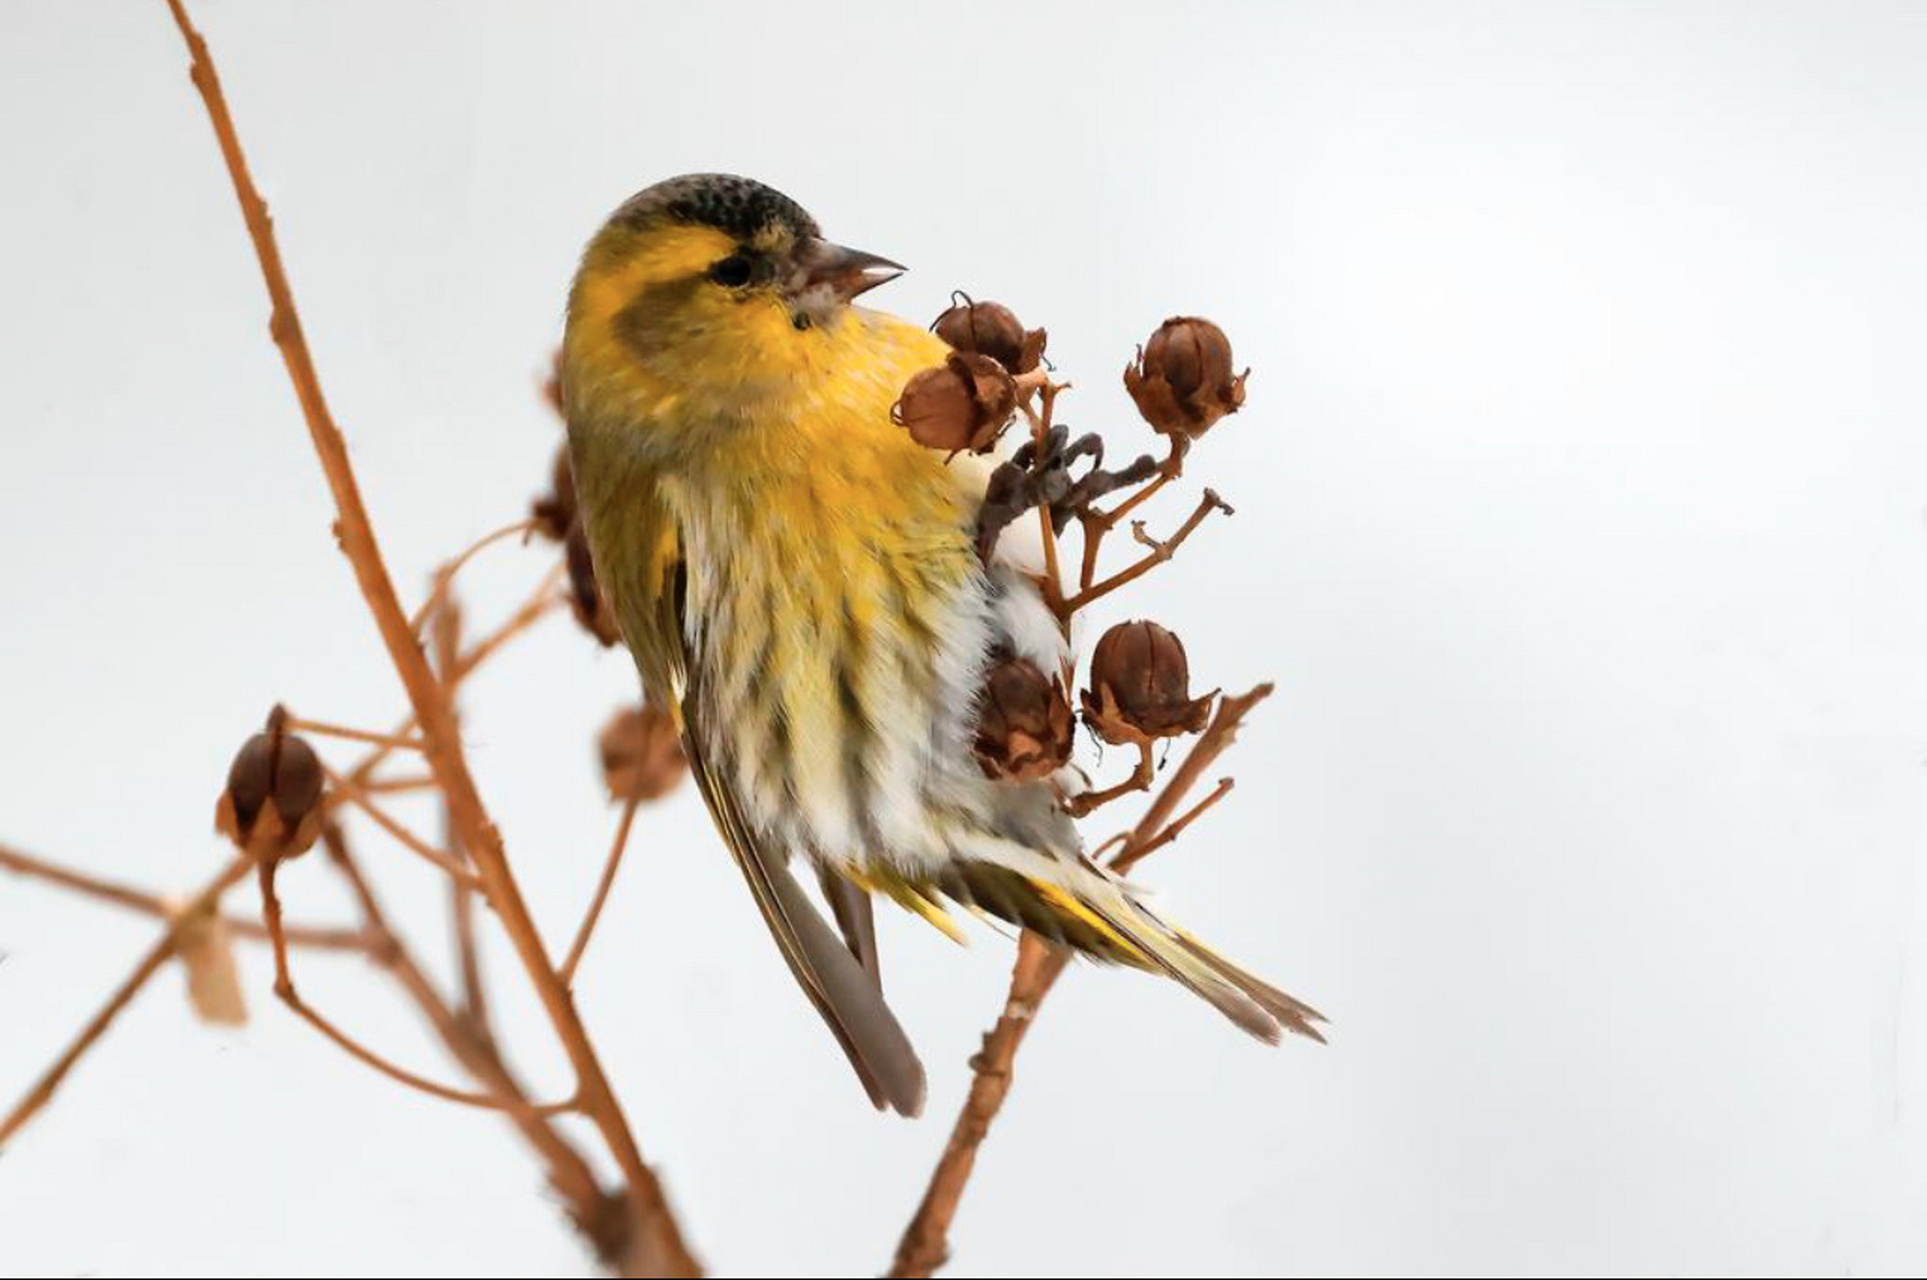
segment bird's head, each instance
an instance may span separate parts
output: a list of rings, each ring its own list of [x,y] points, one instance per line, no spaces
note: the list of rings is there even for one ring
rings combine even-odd
[[[903,268],[883,258],[826,241],[813,218],[792,199],[756,181],[731,175],[699,174],[669,179],[640,192],[615,212],[588,246],[571,294],[565,375],[573,394],[605,395],[630,379],[653,383],[659,394],[752,396],[780,388],[820,364],[858,295],[902,273]]]

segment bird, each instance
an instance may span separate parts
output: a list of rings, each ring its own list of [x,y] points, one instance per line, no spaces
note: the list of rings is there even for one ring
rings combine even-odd
[[[620,205],[588,242],[569,292],[560,373],[571,470],[594,568],[649,698],[672,714],[697,786],[787,965],[834,1035],[875,1107],[916,1116],[927,1091],[921,1061],[882,993],[872,901],[882,896],[955,933],[946,903],[1005,920],[1096,959],[1163,973],[1200,995],[1255,1037],[1276,1043],[1281,1027],[1317,1038],[1318,1012],[1238,968],[1153,912],[1136,889],[1090,860],[1052,782],[992,779],[970,751],[979,687],[993,653],[1017,653],[1052,671],[1069,660],[1064,638],[1032,577],[1013,565],[984,563],[975,544],[987,469],[914,443],[890,412],[908,378],[945,360],[949,347],[925,328],[854,302],[905,269],[888,259],[832,243],[798,202],[752,178],[692,173],[655,183]],[[799,879],[813,871],[837,929],[832,930]]]

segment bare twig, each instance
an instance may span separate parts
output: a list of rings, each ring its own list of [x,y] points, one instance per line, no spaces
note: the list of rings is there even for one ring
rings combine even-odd
[[[1168,540],[1160,542],[1145,533],[1143,521],[1132,521],[1133,537],[1150,552],[1132,565],[1095,584],[1085,587],[1068,601],[1068,611],[1075,612],[1142,576],[1158,565],[1170,560],[1176,551],[1215,509],[1231,515],[1234,510],[1211,489],[1206,489],[1194,511]]]
[[[1131,793],[1149,789],[1155,777],[1154,755],[1150,739],[1138,742],[1139,760],[1132,773],[1111,787],[1086,792],[1066,800],[1065,808],[1074,817],[1083,817],[1105,804]]]
[[[458,736],[447,690],[436,678],[415,639],[384,564],[340,433],[328,409],[294,304],[266,206],[254,184],[205,41],[191,23],[180,0],[166,0],[192,59],[192,79],[201,95],[230,176],[272,303],[271,333],[283,359],[338,512],[335,531],[420,724],[430,765],[488,896],[575,1071],[583,1109],[597,1127],[623,1175],[631,1209],[643,1234],[631,1254],[636,1269],[662,1275],[695,1275],[701,1270],[684,1242],[656,1176],[648,1169],[565,985],[554,968],[507,861],[506,851],[474,784]]]
[[[1015,1055],[1043,1000],[1067,965],[1070,953],[1028,932],[1023,935],[1004,1011],[984,1038],[982,1050],[970,1060],[974,1076],[967,1098],[922,1199],[901,1238],[889,1277],[928,1277],[949,1258],[948,1233],[972,1171],[978,1151],[1010,1088]],[[1221,698],[1215,716],[1133,829],[1110,865],[1121,873],[1164,844],[1229,788],[1221,782],[1219,789],[1177,823],[1169,821],[1202,774],[1232,741],[1245,714],[1273,691],[1264,683],[1242,696]]]
[[[440,1084],[401,1067],[352,1037],[300,996],[293,981],[288,951],[282,931],[282,911],[275,885],[275,864],[265,862],[259,866],[258,880],[263,902],[263,913],[273,953],[276,973],[274,993],[290,1009],[350,1055],[387,1077],[412,1089],[447,1101],[483,1108],[497,1108],[497,1102],[491,1097]]]
[[[613,885],[628,843],[633,822],[640,803],[639,797],[631,796],[626,802],[621,818],[593,898],[578,929],[560,972],[563,980],[572,984],[575,973]]]
[[[178,903],[157,893],[38,858],[0,844],[0,869],[45,882],[96,900],[108,902],[158,919],[170,919],[181,911]],[[358,929],[288,924],[283,932],[290,947],[343,951],[364,951],[368,945],[366,935]],[[221,917],[223,925],[234,935],[265,943],[268,933],[260,921],[230,914]]]
[[[480,884],[472,871],[445,852],[434,848],[387,813],[348,778],[323,765],[323,769],[334,792],[363,812],[404,848],[448,874],[456,882],[476,887]]]
[[[456,575],[476,554],[493,544],[518,534],[528,534],[536,528],[534,519],[525,519],[496,530],[477,540],[455,556],[436,573],[429,595],[410,620],[411,630],[419,635],[425,622],[446,597]]]
[[[253,864],[246,857],[237,857],[180,909],[168,926],[137,962],[128,976],[112,993],[64,1051],[0,1122],[0,1147],[50,1101],[68,1073],[178,949],[182,929],[211,909],[225,891],[244,878]]]
[[[287,730],[320,736],[337,738],[400,750],[422,751],[426,745],[419,739],[387,734],[291,716],[286,723]]]

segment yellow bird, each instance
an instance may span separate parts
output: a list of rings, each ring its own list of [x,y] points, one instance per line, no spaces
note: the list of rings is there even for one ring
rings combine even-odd
[[[1105,960],[1165,973],[1208,1000],[1253,1035],[1276,1042],[1281,1025],[1315,1037],[1313,1009],[1247,975],[1151,913],[1127,885],[1091,862],[1048,780],[1018,783],[987,778],[970,751],[981,677],[991,652],[1003,646],[1055,671],[1067,654],[1034,582],[1011,567],[985,568],[974,547],[986,470],[916,444],[891,419],[891,406],[912,374],[944,361],[946,345],[919,326],[851,304],[855,296],[901,273],[896,263],[829,243],[797,202],[745,177],[681,176],[646,189],[618,208],[588,246],[570,295],[562,377],[575,483],[597,572],[649,694],[675,712],[699,788],[791,970],[837,1037],[874,1103],[914,1116],[924,1097],[923,1067],[881,994],[869,897],[878,892],[951,930],[942,901],[962,902]],[[843,936],[832,932],[791,873],[813,867]]]

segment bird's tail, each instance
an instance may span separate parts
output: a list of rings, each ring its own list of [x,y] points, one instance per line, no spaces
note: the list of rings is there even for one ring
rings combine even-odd
[[[1152,912],[1126,882],[1088,860],[1058,861],[1024,850],[1012,850],[1020,856],[993,860],[964,857],[942,870],[929,888],[1101,961],[1117,963],[1164,974],[1205,999],[1248,1033],[1275,1044],[1284,1029],[1324,1042],[1316,1024],[1326,1021],[1315,1009],[1253,976]]]

